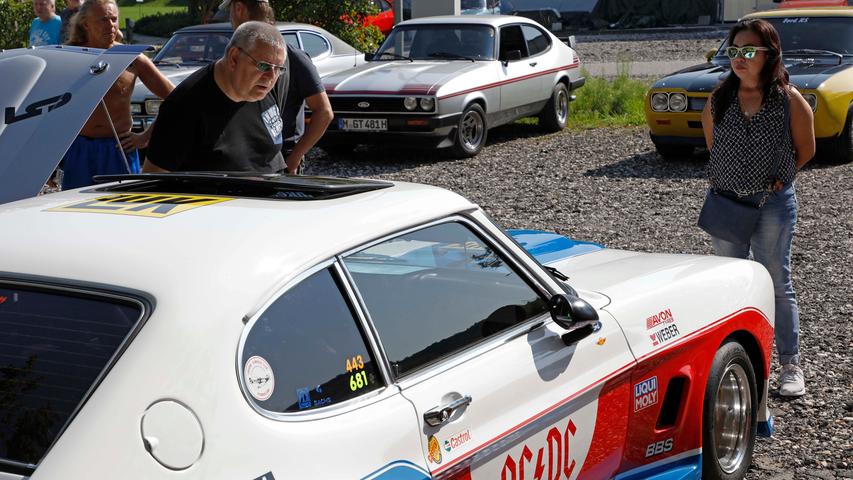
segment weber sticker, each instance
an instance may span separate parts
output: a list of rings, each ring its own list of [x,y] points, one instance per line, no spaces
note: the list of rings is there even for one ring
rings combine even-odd
[[[653,376],[634,385],[634,412],[637,412],[649,407],[658,403],[658,380],[656,376]]]
[[[252,356],[246,362],[244,368],[244,376],[246,388],[252,396],[259,401],[267,401],[272,395],[274,390],[275,384],[273,372],[271,366],[263,357],[257,356]]]
[[[233,200],[234,198],[205,196],[165,194],[114,194],[99,197],[95,199],[75,202],[46,210],[52,212],[68,212],[112,214],[161,218],[197,208]]]
[[[676,338],[680,335],[677,325],[673,324],[668,326],[649,335],[653,346],[657,346],[668,342]]]

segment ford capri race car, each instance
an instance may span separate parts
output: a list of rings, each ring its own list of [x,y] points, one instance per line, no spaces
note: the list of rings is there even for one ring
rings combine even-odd
[[[0,52],[0,75],[13,81],[0,94],[6,113],[0,139],[0,214],[4,235],[0,235],[0,478],[7,479],[430,479],[532,479],[742,478],[750,463],[757,430],[768,434],[767,391],[775,301],[769,275],[760,264],[731,258],[637,253],[615,250],[545,232],[501,229],[476,205],[449,191],[424,185],[348,178],[194,173],[131,175],[103,178],[93,187],[34,197],[105,92],[142,49],[120,45],[107,51],[58,46]]]
[[[853,158],[853,60],[853,7],[826,7],[822,8],[787,8],[751,14],[743,18],[761,18],[771,23],[780,34],[785,66],[790,75],[790,81],[803,95],[814,111],[814,129],[819,149],[839,162],[850,162]],[[711,92],[730,72],[730,61],[726,55],[728,45],[725,41],[707,63],[688,68],[665,77],[654,83],[646,95],[645,112],[652,140],[658,152],[665,158],[689,156],[695,147],[704,147],[705,143],[701,123],[701,113]]]
[[[488,129],[511,122],[521,117],[538,115],[540,124],[545,131],[559,131],[566,126],[573,92],[584,84],[579,67],[579,58],[574,50],[532,20],[513,16],[446,16],[411,20],[398,24],[376,52],[366,56],[370,61],[359,67],[325,77],[324,82],[336,119],[325,134],[323,147],[332,152],[350,150],[359,144],[392,142],[404,145],[450,147],[458,158],[477,155],[486,143]]]

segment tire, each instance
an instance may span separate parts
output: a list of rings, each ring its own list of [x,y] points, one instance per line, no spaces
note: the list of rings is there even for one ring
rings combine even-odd
[[[540,126],[544,131],[551,132],[558,132],[564,129],[567,124],[569,113],[569,95],[567,87],[559,81],[554,87],[550,98],[538,116]]]
[[[844,127],[841,133],[834,143],[830,156],[833,161],[839,163],[850,163],[853,159],[853,104],[848,109],[848,111]]]
[[[660,156],[666,160],[680,160],[692,156],[694,151],[694,147],[690,145],[668,144],[661,144],[655,143],[655,147]]]
[[[737,342],[728,342],[721,346],[714,356],[705,392],[703,407],[702,458],[703,466],[702,471],[703,479],[718,480],[738,480],[743,478],[751,462],[755,443],[757,422],[757,385],[752,364],[744,348]]]
[[[467,106],[463,112],[458,122],[454,136],[455,136],[452,150],[455,157],[460,158],[469,158],[478,155],[486,143],[488,128],[484,111],[480,105],[474,103]]]

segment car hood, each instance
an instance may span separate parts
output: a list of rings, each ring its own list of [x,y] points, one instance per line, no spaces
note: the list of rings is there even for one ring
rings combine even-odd
[[[728,63],[706,63],[689,67],[675,72],[655,82],[653,88],[684,89],[690,92],[711,92],[730,73],[730,67]],[[785,59],[785,66],[790,76],[790,83],[801,89],[815,89],[828,78],[853,66],[849,64],[841,64],[821,62],[817,63],[810,59],[797,57]]]
[[[466,61],[416,61],[412,62],[396,60],[394,61],[373,61],[359,67],[324,78],[324,84],[328,93],[332,94],[375,93],[392,93],[435,94],[440,86],[450,79],[483,68],[491,62],[485,61],[470,62]],[[381,90],[376,89],[380,86]]]
[[[176,86],[182,82],[193,73],[203,67],[203,65],[194,65],[190,66],[158,66],[159,71]],[[132,101],[137,102],[142,102],[147,98],[157,97],[143,84],[141,80],[137,79],[134,88],[132,95]]]
[[[4,79],[4,88],[0,89],[0,103],[4,108],[4,120],[0,125],[0,204],[37,195],[96,106],[118,77],[137,56],[151,47],[138,45],[120,45],[107,50],[62,46],[39,47],[30,49],[17,49],[0,52],[0,78]]]

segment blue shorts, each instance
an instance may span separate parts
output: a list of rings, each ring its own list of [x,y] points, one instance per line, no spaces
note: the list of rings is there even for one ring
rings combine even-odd
[[[65,190],[88,186],[93,184],[92,178],[94,175],[140,173],[140,163],[138,151],[135,150],[126,154],[130,172],[121,154],[119,145],[114,138],[94,138],[78,135],[63,158],[63,176],[61,188]]]

